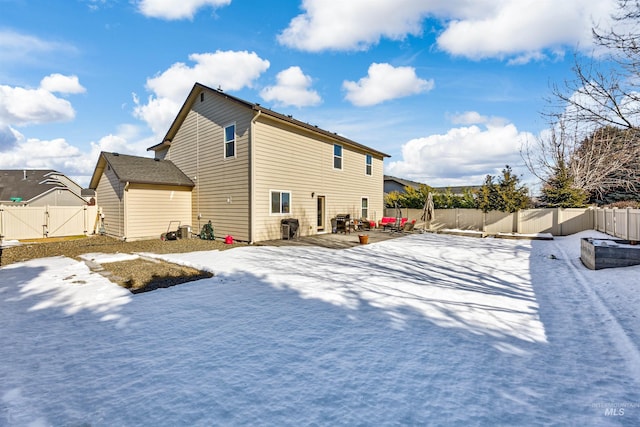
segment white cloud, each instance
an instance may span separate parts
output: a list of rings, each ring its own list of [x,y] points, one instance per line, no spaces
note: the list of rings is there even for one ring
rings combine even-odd
[[[614,8],[614,0],[567,0],[560,2],[553,0],[513,0],[499,3],[495,8],[487,9],[484,13],[478,9],[476,14],[466,19],[455,19],[448,23],[444,32],[438,37],[437,42],[440,48],[452,54],[476,59],[517,56],[516,64],[543,57],[540,51],[562,45],[575,47],[579,44],[589,46],[592,41],[591,29],[594,24],[594,20],[607,21]]]
[[[591,29],[595,24],[605,26],[610,25],[610,15],[616,11],[616,0],[501,0],[462,0],[456,1],[432,0],[406,0],[373,2],[366,0],[304,0],[302,6],[304,12],[291,20],[288,27],[279,34],[278,41],[282,44],[296,49],[315,52],[325,50],[364,50],[377,43],[382,38],[401,40],[409,35],[420,36],[423,31],[423,23],[426,18],[438,20],[444,29],[437,39],[437,46],[448,53],[473,59],[494,58],[508,59],[514,65],[545,58],[550,54],[554,56],[563,54],[562,47],[591,49],[592,44]]]
[[[270,86],[265,88],[260,92],[260,96],[267,102],[274,102],[278,105],[285,106],[294,106],[299,107],[312,106],[320,104],[322,100],[317,92],[309,89],[312,83],[312,78],[303,73],[300,67],[293,66],[278,73],[276,79],[278,83],[274,86]]]
[[[191,54],[188,59],[196,63],[191,67],[183,63],[175,63],[168,69],[157,76],[147,80],[147,88],[153,91],[158,97],[165,97],[177,102],[182,103],[194,83],[198,82],[214,88],[220,87],[226,91],[238,90],[247,87],[252,87],[252,82],[270,67],[269,61],[261,58],[254,52],[242,51],[217,51],[213,53]]]
[[[141,0],[138,4],[138,10],[144,15],[149,17],[158,18],[169,20],[192,19],[196,12],[201,8],[208,6],[215,8],[229,5],[232,0]]]
[[[305,12],[292,20],[289,25],[278,37],[278,41],[283,45],[306,51],[319,51],[327,49],[338,50],[363,50],[376,43],[383,37],[399,40],[410,34],[419,35],[422,31],[421,22],[429,8],[424,5],[424,1],[408,0],[384,1],[372,2],[368,0],[306,0],[301,4]]]
[[[134,109],[134,116],[144,121],[151,129],[155,135],[161,135],[167,132],[177,113],[182,103],[175,102],[168,98],[157,98],[150,95],[147,104],[140,104],[136,97],[134,97],[135,108]]]
[[[44,169],[48,168],[69,171],[77,171],[78,159],[82,157],[82,154],[78,148],[70,145],[62,138],[58,138],[50,140],[45,140],[26,138],[14,129],[11,129],[15,137],[15,144],[11,150],[2,152],[0,159],[0,169],[22,168],[37,169]]]
[[[4,29],[0,29],[0,62],[5,67],[27,62],[31,63],[40,61],[44,55],[51,53],[68,53],[75,52],[76,48],[71,45],[61,42],[48,40],[44,40],[35,36],[20,33],[10,30]]]
[[[481,124],[485,123],[490,119],[486,116],[484,116],[474,111],[466,111],[468,112],[458,113],[451,115],[450,119],[453,124],[460,125],[464,125]]]
[[[270,65],[269,61],[262,59],[255,52],[239,51],[218,51],[214,53],[192,54],[188,58],[196,64],[189,66],[184,63],[175,63],[168,69],[156,76],[147,80],[146,88],[153,92],[146,104],[141,104],[138,98],[134,93],[134,101],[136,105],[133,113],[136,117],[145,121],[157,135],[163,134],[168,128],[191,89],[196,82],[215,88],[219,87],[226,91],[231,91],[253,86],[253,81],[259,77]]]
[[[55,73],[43,78],[40,84],[41,88],[49,92],[54,92],[66,94],[77,94],[86,92],[86,90],[79,82],[78,77],[74,75],[68,76]]]
[[[69,121],[75,119],[75,111],[68,100],[58,97],[53,93],[74,94],[85,92],[85,88],[80,84],[77,76],[66,76],[59,74],[52,74],[43,78],[40,83],[40,88],[36,89],[0,85],[0,125],[11,125],[18,126],[32,124],[39,124],[55,122]]]
[[[383,63],[381,64],[373,63],[369,68],[367,77],[361,78],[358,82],[348,81],[343,81],[343,87],[347,92],[345,99],[358,106],[371,106],[389,100],[417,94],[431,90],[434,86],[433,80],[425,80],[418,78],[413,67],[394,67],[389,64]]]
[[[37,124],[72,120],[75,116],[75,112],[70,102],[64,99],[57,97],[50,92],[42,88],[36,89],[29,89],[0,85],[0,123],[16,125]]]
[[[88,185],[90,178],[93,173],[100,152],[105,151],[142,156],[149,156],[146,148],[155,143],[155,139],[141,139],[140,127],[132,125],[121,125],[115,134],[106,135],[96,142],[91,142],[89,151],[84,151],[68,142],[63,138],[56,138],[49,140],[43,140],[35,138],[28,138],[16,130],[10,127],[0,128],[0,169],[14,169],[18,168],[39,169],[55,169],[63,172],[68,176],[73,176],[79,184],[84,186]],[[9,144],[1,143],[6,136]]]
[[[535,138],[530,133],[518,131],[514,124],[493,125],[489,124],[483,127],[473,126],[454,128],[443,134],[438,134],[411,140],[402,146],[402,160],[391,162],[385,167],[385,173],[426,183],[433,186],[450,185],[480,185],[487,174],[498,175],[505,165],[511,165],[518,174],[526,173],[520,154],[520,148],[525,140]]]

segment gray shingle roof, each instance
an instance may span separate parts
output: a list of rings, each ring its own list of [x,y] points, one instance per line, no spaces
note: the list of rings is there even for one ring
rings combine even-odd
[[[467,186],[456,186],[436,187],[432,187],[435,191],[440,192],[445,192],[448,190],[455,194],[463,194],[465,190],[476,190],[481,188],[483,186],[475,185],[469,185]],[[395,182],[406,187],[408,186],[416,188],[419,188],[420,185],[427,185],[422,183],[418,182],[395,177],[388,175],[384,175],[384,182]]]
[[[47,175],[56,171],[48,169],[46,170],[22,170],[0,170],[0,201],[9,201],[13,198],[21,198],[23,202],[28,201],[49,191],[56,188],[64,188],[65,186],[55,180],[50,179]]]
[[[195,185],[175,164],[170,161],[113,153],[103,152],[102,155],[120,181],[143,184],[173,185],[180,186],[194,187]]]

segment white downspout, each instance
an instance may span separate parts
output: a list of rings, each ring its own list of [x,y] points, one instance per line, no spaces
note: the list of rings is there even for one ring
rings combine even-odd
[[[197,202],[196,206],[197,214],[197,218],[198,226],[197,231],[199,234],[201,225],[200,222],[201,215],[200,206],[200,197],[199,186],[200,188],[199,179],[200,178],[199,171],[199,115],[198,111],[194,110],[196,115],[196,174],[194,178],[196,186],[195,188],[196,192],[196,196]],[[193,218],[193,211],[192,216]]]
[[[123,192],[123,215],[122,219],[123,227],[123,235],[120,237],[125,241],[126,241],[128,232],[127,209],[127,195],[130,183],[130,182],[127,181],[124,187]]]
[[[256,232],[255,217],[256,213],[255,192],[255,123],[262,113],[259,109],[257,113],[251,121],[249,140],[249,149],[250,163],[249,167],[250,181],[250,195],[249,199],[250,207],[249,211],[250,219],[249,217],[250,225],[250,234],[249,238],[250,244],[254,243]]]

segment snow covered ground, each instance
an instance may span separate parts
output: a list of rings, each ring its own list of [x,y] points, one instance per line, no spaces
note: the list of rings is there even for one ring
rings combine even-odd
[[[308,247],[245,247],[227,251],[164,255],[164,259],[215,271],[213,278],[135,296],[87,269],[86,264],[61,257],[35,260],[0,268],[0,426],[47,426],[376,425],[640,425],[640,266],[596,271],[587,270],[579,261],[580,236],[606,237],[593,231],[549,241],[490,239],[424,234],[338,251]],[[91,258],[104,262],[110,259],[93,253]]]

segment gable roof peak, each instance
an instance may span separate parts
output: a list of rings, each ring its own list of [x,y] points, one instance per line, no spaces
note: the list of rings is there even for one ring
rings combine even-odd
[[[93,174],[89,188],[96,189],[103,173],[105,169],[110,168],[120,182],[127,182],[141,184],[149,184],[170,185],[192,187],[196,186],[189,177],[187,177],[172,161],[117,153],[101,152],[99,159]]]
[[[167,146],[171,145],[172,140],[185,119],[194,103],[201,93],[205,91],[214,95],[223,97],[228,100],[249,109],[253,110],[255,114],[263,114],[272,118],[323,136],[328,137],[337,141],[357,148],[382,157],[390,157],[390,155],[384,153],[366,146],[342,136],[335,132],[328,131],[321,128],[316,125],[309,124],[296,119],[291,115],[282,114],[268,108],[263,107],[258,103],[253,103],[242,99],[224,92],[220,89],[216,90],[200,83],[196,82],[190,92],[177,115],[166,134],[162,142],[148,148],[147,151],[155,151]]]

